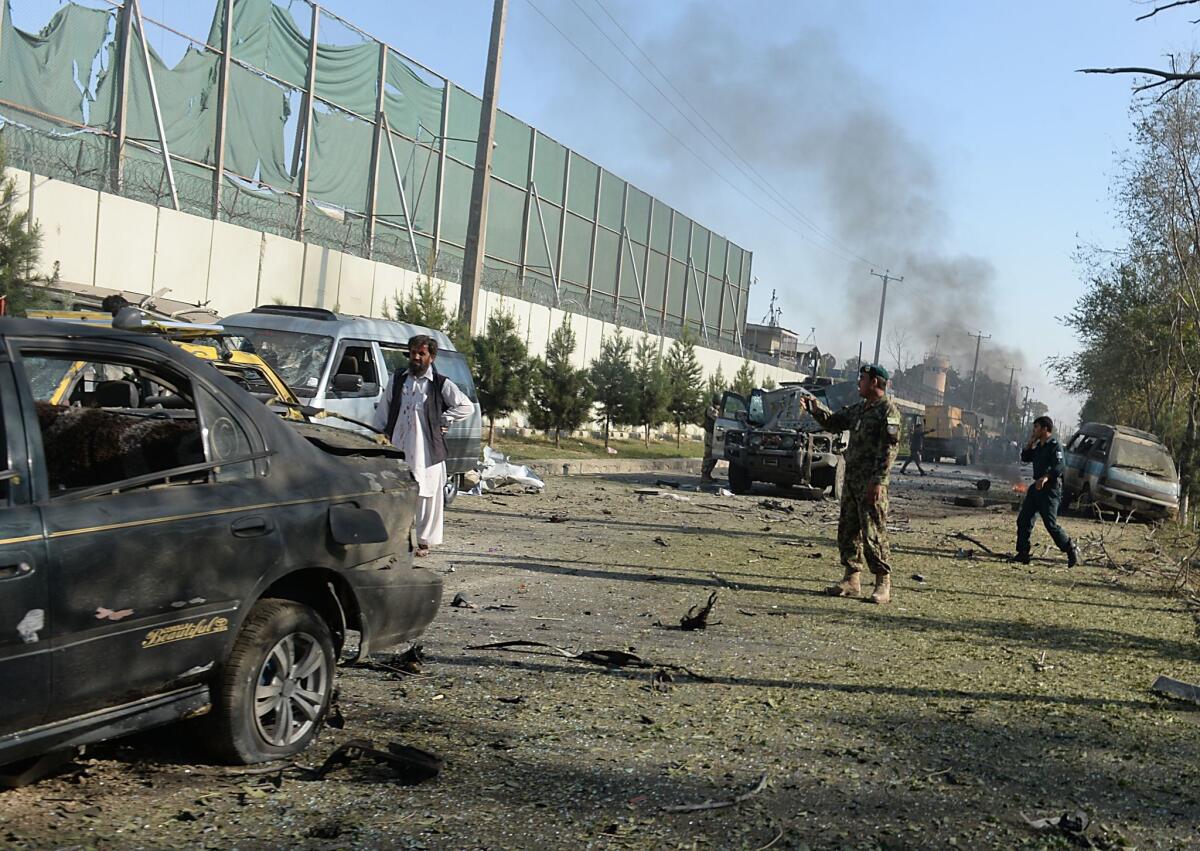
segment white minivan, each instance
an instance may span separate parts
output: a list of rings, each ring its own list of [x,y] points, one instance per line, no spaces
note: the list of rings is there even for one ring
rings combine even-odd
[[[221,323],[227,331],[250,340],[258,354],[283,378],[301,402],[370,425],[376,406],[384,396],[391,372],[407,366],[408,339],[422,333],[437,340],[438,350],[435,367],[457,385],[471,399],[475,410],[469,418],[451,425],[447,435],[447,501],[454,499],[462,480],[462,474],[479,466],[482,415],[467,361],[444,333],[408,323],[339,314],[325,309],[298,306],[270,305],[225,317]],[[363,431],[345,420],[328,419],[328,424]]]

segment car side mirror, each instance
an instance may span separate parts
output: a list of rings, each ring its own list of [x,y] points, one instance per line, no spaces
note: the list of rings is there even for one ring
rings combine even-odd
[[[333,389],[338,392],[349,393],[361,392],[364,383],[362,376],[345,373],[339,373],[334,376],[333,385]]]

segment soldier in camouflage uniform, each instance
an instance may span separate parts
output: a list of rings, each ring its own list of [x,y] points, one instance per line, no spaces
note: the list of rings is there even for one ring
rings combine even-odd
[[[714,455],[714,435],[716,420],[720,414],[720,397],[714,394],[710,401],[710,405],[705,409],[703,422],[704,440],[704,454],[701,470],[701,483],[710,483],[714,481],[712,473],[719,459]]]
[[[838,529],[838,547],[845,574],[841,582],[827,589],[827,593],[836,596],[858,597],[861,593],[860,574],[864,555],[876,582],[870,601],[879,605],[890,601],[890,554],[886,538],[887,492],[890,469],[897,456],[901,419],[898,407],[885,395],[889,372],[881,366],[872,364],[861,367],[857,389],[863,401],[833,413],[811,397],[805,399],[805,406],[823,427],[832,432],[851,430],[850,442],[845,456],[846,470]]]

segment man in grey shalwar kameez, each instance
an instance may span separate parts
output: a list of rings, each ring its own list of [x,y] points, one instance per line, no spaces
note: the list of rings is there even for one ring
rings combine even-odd
[[[427,335],[416,335],[409,341],[409,365],[406,371],[397,370],[392,376],[386,392],[376,407],[373,425],[387,436],[396,447],[402,450],[419,488],[415,525],[418,547],[414,555],[427,556],[430,547],[442,544],[444,497],[447,476],[445,462],[447,456],[444,434],[450,423],[467,418],[474,410],[472,402],[452,381],[436,372],[437,341]]]

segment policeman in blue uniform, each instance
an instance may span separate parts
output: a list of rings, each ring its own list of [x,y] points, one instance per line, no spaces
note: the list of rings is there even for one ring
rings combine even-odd
[[[1032,462],[1034,482],[1028,487],[1017,521],[1017,550],[1013,560],[1025,564],[1030,562],[1030,535],[1039,515],[1056,546],[1067,555],[1068,567],[1075,567],[1079,558],[1078,549],[1067,534],[1058,524],[1057,515],[1063,487],[1064,459],[1063,449],[1053,434],[1053,420],[1046,415],[1034,419],[1032,435],[1021,453],[1021,462]]]

